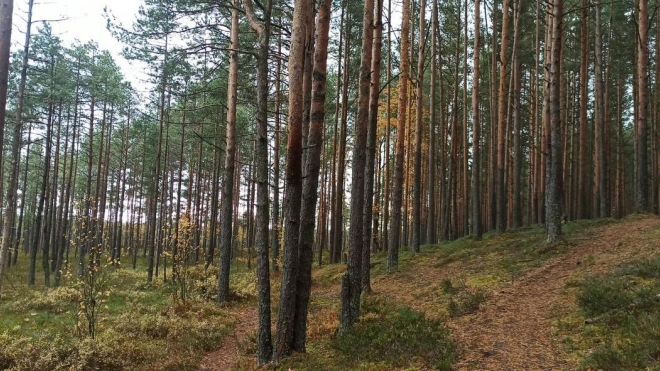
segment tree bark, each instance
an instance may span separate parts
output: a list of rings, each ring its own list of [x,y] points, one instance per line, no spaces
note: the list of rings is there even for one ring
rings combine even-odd
[[[363,16],[363,29],[359,80],[358,107],[354,138],[352,169],[350,225],[350,231],[348,253],[347,270],[342,279],[341,294],[340,298],[341,302],[339,332],[345,332],[358,320],[360,309],[360,296],[362,292],[362,251],[365,247],[363,237],[363,220],[365,173],[360,169],[365,169],[365,157],[367,153],[366,145],[369,122],[369,108],[371,63],[373,42],[373,32],[374,0],[365,0]]]
[[[513,52],[512,58],[513,60],[513,90],[512,94],[513,98],[513,176],[512,195],[513,193],[511,227],[518,228],[522,226],[522,199],[521,195],[522,159],[521,128],[521,86],[520,55],[520,32],[521,0],[514,0],[514,29]]]
[[[317,206],[321,151],[323,147],[323,142],[325,115],[326,80],[327,66],[327,51],[331,9],[331,0],[326,0],[319,5],[316,23],[317,40],[314,51],[314,61],[312,87],[309,131],[306,144],[307,154],[304,165],[302,194],[301,219],[299,234],[300,243],[299,262],[294,322],[293,350],[304,353],[306,346],[307,316],[312,281],[313,243],[316,207]]]
[[[269,213],[268,156],[268,68],[270,33],[271,27],[270,22],[272,7],[272,1],[266,0],[262,23],[257,20],[253,10],[252,0],[244,0],[245,8],[249,23],[258,35],[259,43],[257,75],[258,85],[257,108],[255,158],[257,185],[256,245],[257,255],[257,272],[259,304],[259,320],[257,340],[258,363],[263,364],[269,362],[272,356],[270,285],[269,261],[268,252]]]
[[[16,110],[16,120],[14,125],[8,182],[6,201],[6,209],[2,237],[2,244],[0,248],[0,297],[2,293],[2,282],[5,266],[8,262],[6,260],[10,245],[12,245],[15,232],[16,201],[18,186],[18,178],[20,158],[20,150],[22,139],[22,115],[29,56],[29,48],[32,20],[32,12],[34,0],[29,0],[28,5],[27,22],[20,77]],[[0,132],[4,134],[6,95],[6,77],[4,77],[4,60],[0,60],[0,104],[3,108],[0,108]],[[5,11],[9,11],[9,33],[11,33],[13,3],[10,7],[4,0],[0,5],[0,22],[7,21]],[[0,27],[0,58],[4,57],[3,53],[5,32],[4,23]],[[2,155],[0,155],[0,164],[2,164]],[[4,100],[1,99],[4,90]],[[1,133],[0,140],[4,137]]]
[[[588,23],[589,5],[589,0],[582,0],[580,41],[581,49],[580,80],[580,107],[579,130],[579,153],[577,203],[577,215],[579,219],[583,219],[587,217],[587,202],[586,187],[587,171],[586,167],[588,151],[587,144],[587,127],[588,123],[587,118],[588,80],[588,37],[589,27]]]
[[[641,213],[649,211],[648,192],[649,194],[648,179],[648,163],[647,132],[648,110],[648,70],[649,48],[648,35],[649,31],[648,18],[648,7],[647,0],[638,0],[638,17],[637,70],[637,86],[638,92],[637,107],[636,136],[635,134],[636,150],[635,162],[636,166],[636,211]]]
[[[232,0],[232,6],[230,41],[231,45],[230,58],[228,88],[227,96],[228,100],[227,105],[226,148],[224,186],[222,186],[220,248],[220,258],[218,278],[217,302],[228,302],[230,293],[229,288],[230,267],[232,247],[232,213],[233,189],[236,154],[236,118],[237,96],[238,65],[239,19],[239,0]]]
[[[506,57],[508,50],[509,10],[509,0],[504,0],[502,11],[503,15],[502,24],[502,37],[500,46],[499,63],[499,92],[498,96],[497,159],[496,188],[496,229],[498,233],[503,233],[507,226],[507,222],[505,182],[505,174],[504,169],[506,157],[505,139],[506,127],[506,115],[507,103],[506,84],[507,66],[508,58]]]
[[[546,225],[548,237],[547,243],[556,243],[561,237],[561,203],[562,178],[560,173],[561,159],[561,131],[560,92],[561,77],[560,73],[563,23],[563,0],[554,0],[552,10],[553,25],[550,30],[552,37],[550,81],[549,101],[550,105],[550,135],[548,139],[546,148],[547,154],[546,199]]]
[[[474,37],[473,78],[472,103],[472,109],[473,119],[472,123],[473,131],[473,164],[471,181],[472,213],[472,235],[475,240],[481,240],[483,233],[481,215],[482,203],[481,205],[480,172],[481,148],[480,144],[481,136],[480,120],[479,101],[480,75],[480,23],[481,19],[480,10],[480,0],[475,0],[474,11]]]
[[[423,115],[423,85],[425,56],[426,10],[426,0],[420,0],[419,29],[418,59],[417,64],[417,89],[415,131],[415,144],[413,178],[413,226],[411,252],[416,253],[420,252],[421,234],[421,204],[422,194],[421,190],[422,184],[421,178],[422,146],[423,135],[422,131]]]
[[[307,16],[307,7],[313,7],[315,2],[308,0],[295,0],[294,7],[292,33],[290,41],[289,66],[289,130],[287,146],[285,208],[285,244],[281,287],[274,355],[275,360],[282,359],[291,353],[293,347],[295,310],[299,264],[299,241],[302,185],[303,131],[303,113],[301,109],[304,103],[303,81],[305,54],[307,43],[312,42],[306,38],[308,29],[312,26],[313,20]]]
[[[396,150],[395,156],[394,179],[392,201],[392,213],[389,230],[388,253],[388,261],[387,272],[393,272],[398,270],[398,253],[400,241],[400,237],[402,213],[401,209],[402,205],[404,174],[404,156],[408,101],[408,91],[409,69],[408,57],[409,49],[410,5],[410,0],[403,0],[403,7],[401,36],[401,47],[400,74],[398,84],[398,101]]]
[[[373,45],[372,49],[369,100],[368,127],[366,143],[366,156],[364,188],[363,227],[362,281],[362,292],[371,292],[370,281],[370,259],[372,248],[372,242],[375,237],[372,229],[374,196],[374,179],[376,172],[376,139],[380,86],[382,35],[383,24],[382,17],[383,0],[375,0],[373,24]]]
[[[430,95],[429,148],[428,183],[428,209],[426,238],[428,243],[433,244],[437,242],[436,233],[436,175],[436,140],[435,135],[437,115],[436,91],[437,87],[437,45],[438,11],[437,0],[433,0],[432,13],[431,40],[431,72]]]

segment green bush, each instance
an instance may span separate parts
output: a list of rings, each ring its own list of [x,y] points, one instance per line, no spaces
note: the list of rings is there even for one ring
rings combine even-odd
[[[228,331],[227,313],[213,303],[197,303],[184,308],[176,307],[168,307],[157,313],[141,313],[130,310],[119,316],[110,324],[101,321],[105,328],[100,327],[96,339],[78,338],[73,336],[37,337],[10,335],[6,333],[0,335],[0,370],[24,371],[79,370],[128,370],[153,369],[156,364],[159,370],[191,370],[197,367],[201,352],[206,352],[217,348],[222,342]]]
[[[74,287],[62,286],[51,290],[47,292],[41,291],[28,291],[21,297],[15,301],[10,303],[5,306],[7,310],[15,312],[24,312],[36,310],[47,311],[54,313],[63,313],[75,306],[80,300],[80,293]]]
[[[594,316],[589,326],[591,333],[602,334],[600,344],[590,351],[583,361],[584,368],[588,370],[596,369],[605,371],[624,370],[660,370],[660,296],[660,283],[656,279],[644,280],[653,276],[655,261],[643,263],[635,263],[621,270],[618,276],[611,275],[587,278],[579,287],[577,298],[578,304],[586,316]],[[593,328],[599,329],[594,333]]]
[[[634,302],[634,295],[627,290],[628,283],[622,279],[609,276],[602,277],[592,277],[585,280],[577,294],[577,302],[580,307],[587,316],[597,316],[614,310],[628,307]]]
[[[364,319],[348,332],[340,336],[333,342],[333,346],[349,359],[371,362],[385,362],[394,367],[402,367],[408,364],[411,358],[426,363],[426,367],[437,370],[449,370],[455,355],[455,346],[450,338],[448,329],[439,321],[425,318],[424,314],[405,307],[394,309],[382,303],[367,302],[363,307],[366,314]]]
[[[620,270],[620,275],[635,275],[644,278],[660,278],[660,257],[650,260],[642,260],[633,262]]]

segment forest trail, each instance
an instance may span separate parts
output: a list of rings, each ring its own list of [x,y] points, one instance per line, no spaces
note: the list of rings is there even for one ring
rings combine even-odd
[[[220,371],[231,370],[235,368],[241,358],[245,357],[243,349],[246,342],[250,334],[255,334],[258,323],[257,307],[251,301],[247,303],[241,303],[241,305],[236,307],[236,312],[235,316],[239,321],[234,328],[232,334],[227,337],[220,348],[204,356],[200,364],[199,371]]]
[[[374,276],[372,281],[373,297],[412,307],[429,317],[444,319],[457,345],[457,358],[453,365],[453,370],[572,370],[578,368],[579,357],[567,353],[562,334],[557,327],[557,316],[576,310],[575,290],[565,288],[568,282],[582,279],[588,275],[610,272],[623,262],[660,255],[660,217],[644,216],[623,221],[588,227],[572,234],[563,250],[512,280],[498,283],[489,289],[488,298],[475,313],[454,318],[448,317],[446,310],[446,298],[439,294],[443,280],[450,279],[454,282],[465,280],[468,286],[485,277],[494,276],[492,259],[506,259],[500,252],[439,264],[439,256],[434,252],[418,254],[410,259],[410,266],[394,274]],[[246,303],[236,306],[236,317],[240,318],[232,336],[228,337],[221,348],[204,356],[199,371],[256,370],[253,345],[248,339],[256,333],[257,323],[256,303]],[[343,266],[328,266],[321,277],[316,276],[313,288],[308,331],[308,339],[312,342],[327,341],[338,324],[335,304],[338,300],[339,278],[343,273]],[[493,236],[494,243],[505,241]]]
[[[576,360],[567,354],[553,323],[553,311],[560,311],[575,305],[573,297],[565,292],[566,282],[583,274],[612,270],[623,261],[642,257],[644,248],[642,241],[648,240],[649,233],[660,229],[660,218],[646,218],[636,221],[606,225],[593,230],[593,238],[585,239],[571,246],[570,251],[529,272],[514,283],[493,293],[491,299],[475,314],[450,322],[450,327],[459,347],[459,359],[455,366],[455,370],[566,370],[577,369]],[[657,237],[648,247],[658,249]]]

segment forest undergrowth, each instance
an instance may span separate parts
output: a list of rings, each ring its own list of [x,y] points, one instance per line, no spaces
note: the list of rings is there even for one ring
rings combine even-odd
[[[372,256],[372,292],[362,297],[361,320],[348,334],[337,335],[340,284],[344,265],[326,265],[315,269],[309,319],[307,352],[265,367],[269,370],[470,370],[527,369],[640,370],[660,368],[660,243],[660,218],[638,214],[622,220],[575,221],[564,225],[564,242],[548,246],[542,226],[523,227],[500,235],[492,234],[477,242],[467,238],[436,245],[424,246],[419,254],[402,251],[398,273],[385,274],[386,256],[382,253]],[[105,265],[98,289],[97,327],[94,339],[88,337],[81,290],[67,274],[68,283],[54,290],[33,289],[25,285],[27,259],[21,259],[0,305],[0,370],[117,370],[130,369],[195,370],[201,366],[205,370],[256,370],[256,321],[246,317],[254,316],[256,276],[240,262],[235,264],[232,279],[233,304],[215,305],[215,271],[192,267],[190,271],[189,299],[184,302],[176,298],[176,290],[161,278],[147,286],[142,271]],[[273,274],[273,298],[277,312],[278,275]]]
[[[193,267],[188,271],[188,299],[184,302],[177,295],[176,286],[159,278],[147,285],[145,269],[117,268],[109,264],[101,268],[94,289],[97,295],[94,299],[96,327],[93,340],[89,333],[89,319],[85,316],[92,302],[85,300],[85,293],[89,288],[68,274],[63,275],[69,281],[57,288],[46,290],[27,287],[27,257],[22,257],[16,267],[12,267],[12,281],[0,302],[0,370],[50,371],[55,370],[133,370],[147,369],[172,370],[195,370],[204,353],[217,349],[238,321],[234,308],[244,305],[252,300],[255,288],[254,274],[240,268],[232,273],[232,285],[235,303],[219,306],[213,300],[218,269],[204,270],[203,266]]]
[[[361,320],[354,330],[343,336],[337,336],[338,289],[344,270],[342,266],[326,266],[315,270],[310,312],[307,353],[295,355],[282,363],[268,366],[268,370],[539,370],[547,369],[568,370],[646,370],[660,367],[657,331],[659,322],[660,286],[650,283],[660,272],[660,218],[644,215],[634,215],[622,220],[609,219],[576,221],[565,224],[562,244],[547,245],[542,225],[522,228],[500,235],[488,234],[479,243],[467,238],[438,245],[424,246],[418,255],[403,250],[399,272],[392,274],[385,274],[385,254],[372,256],[372,293],[363,297]],[[593,282],[602,283],[601,275],[619,275],[642,274],[647,278],[634,281],[638,288],[631,291],[630,285],[618,285],[626,294],[593,298]],[[232,370],[256,369],[254,357],[255,339],[253,335],[243,340]],[[608,314],[595,320],[587,308],[594,299],[611,302]],[[604,320],[612,316],[625,317],[627,321]],[[430,341],[421,345],[419,336]]]

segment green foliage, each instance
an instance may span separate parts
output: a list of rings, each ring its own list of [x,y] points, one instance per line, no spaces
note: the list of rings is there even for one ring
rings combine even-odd
[[[78,337],[77,322],[80,318],[79,307],[83,301],[82,282],[75,282],[48,291],[28,289],[19,285],[16,290],[8,291],[0,306],[0,370],[143,370],[157,368],[167,370],[192,370],[197,369],[202,353],[218,348],[236,322],[227,309],[204,300],[201,294],[194,293],[185,304],[180,302],[171,304],[171,287],[159,280],[147,285],[144,272],[106,267],[103,288],[97,286],[96,330],[94,340],[86,336]],[[22,277],[26,272],[27,259],[22,258],[13,273]],[[195,291],[201,286],[194,275],[191,279]],[[83,326],[82,332],[86,335],[87,328]]]
[[[629,306],[633,303],[634,295],[628,290],[629,284],[622,279],[610,276],[592,277],[585,280],[577,295],[577,302],[580,307],[587,316],[596,316]]]
[[[644,278],[660,278],[660,257],[650,260],[643,260],[634,262],[625,266],[621,268],[620,273],[622,275],[633,275],[638,276]]]
[[[587,318],[583,336],[589,338],[596,337],[595,348],[587,354],[583,362],[584,369],[615,370],[647,370],[660,368],[660,316],[657,311],[660,306],[660,283],[657,279],[660,258],[636,261],[626,265],[615,274],[589,277],[578,285],[577,301],[581,310]]]
[[[406,307],[395,308],[382,301],[365,301],[363,307],[364,315],[362,320],[351,330],[334,341],[333,346],[349,359],[373,362],[382,362],[393,367],[402,367],[409,364],[411,358],[420,360],[429,368],[437,370],[449,370],[455,355],[455,346],[450,338],[448,329],[439,321],[425,318],[424,314]]]
[[[76,305],[81,300],[80,292],[76,289],[72,287],[63,286],[53,289],[46,294],[36,291],[27,291],[19,298],[4,305],[3,309],[18,313],[31,311],[47,311],[54,314],[61,314],[71,309],[72,305]]]
[[[85,338],[81,339],[58,336],[35,339],[27,336],[18,336],[10,335],[6,332],[0,336],[0,369],[20,371],[83,370],[130,370],[153,369],[153,365],[158,365],[158,369],[169,370],[192,370],[197,367],[200,351],[207,351],[219,346],[227,331],[226,326],[220,324],[221,313],[205,313],[203,309],[190,316],[164,315],[159,316],[145,315],[134,317],[131,312],[117,320],[116,327],[102,332],[95,339]],[[197,316],[206,316],[203,320]]]

